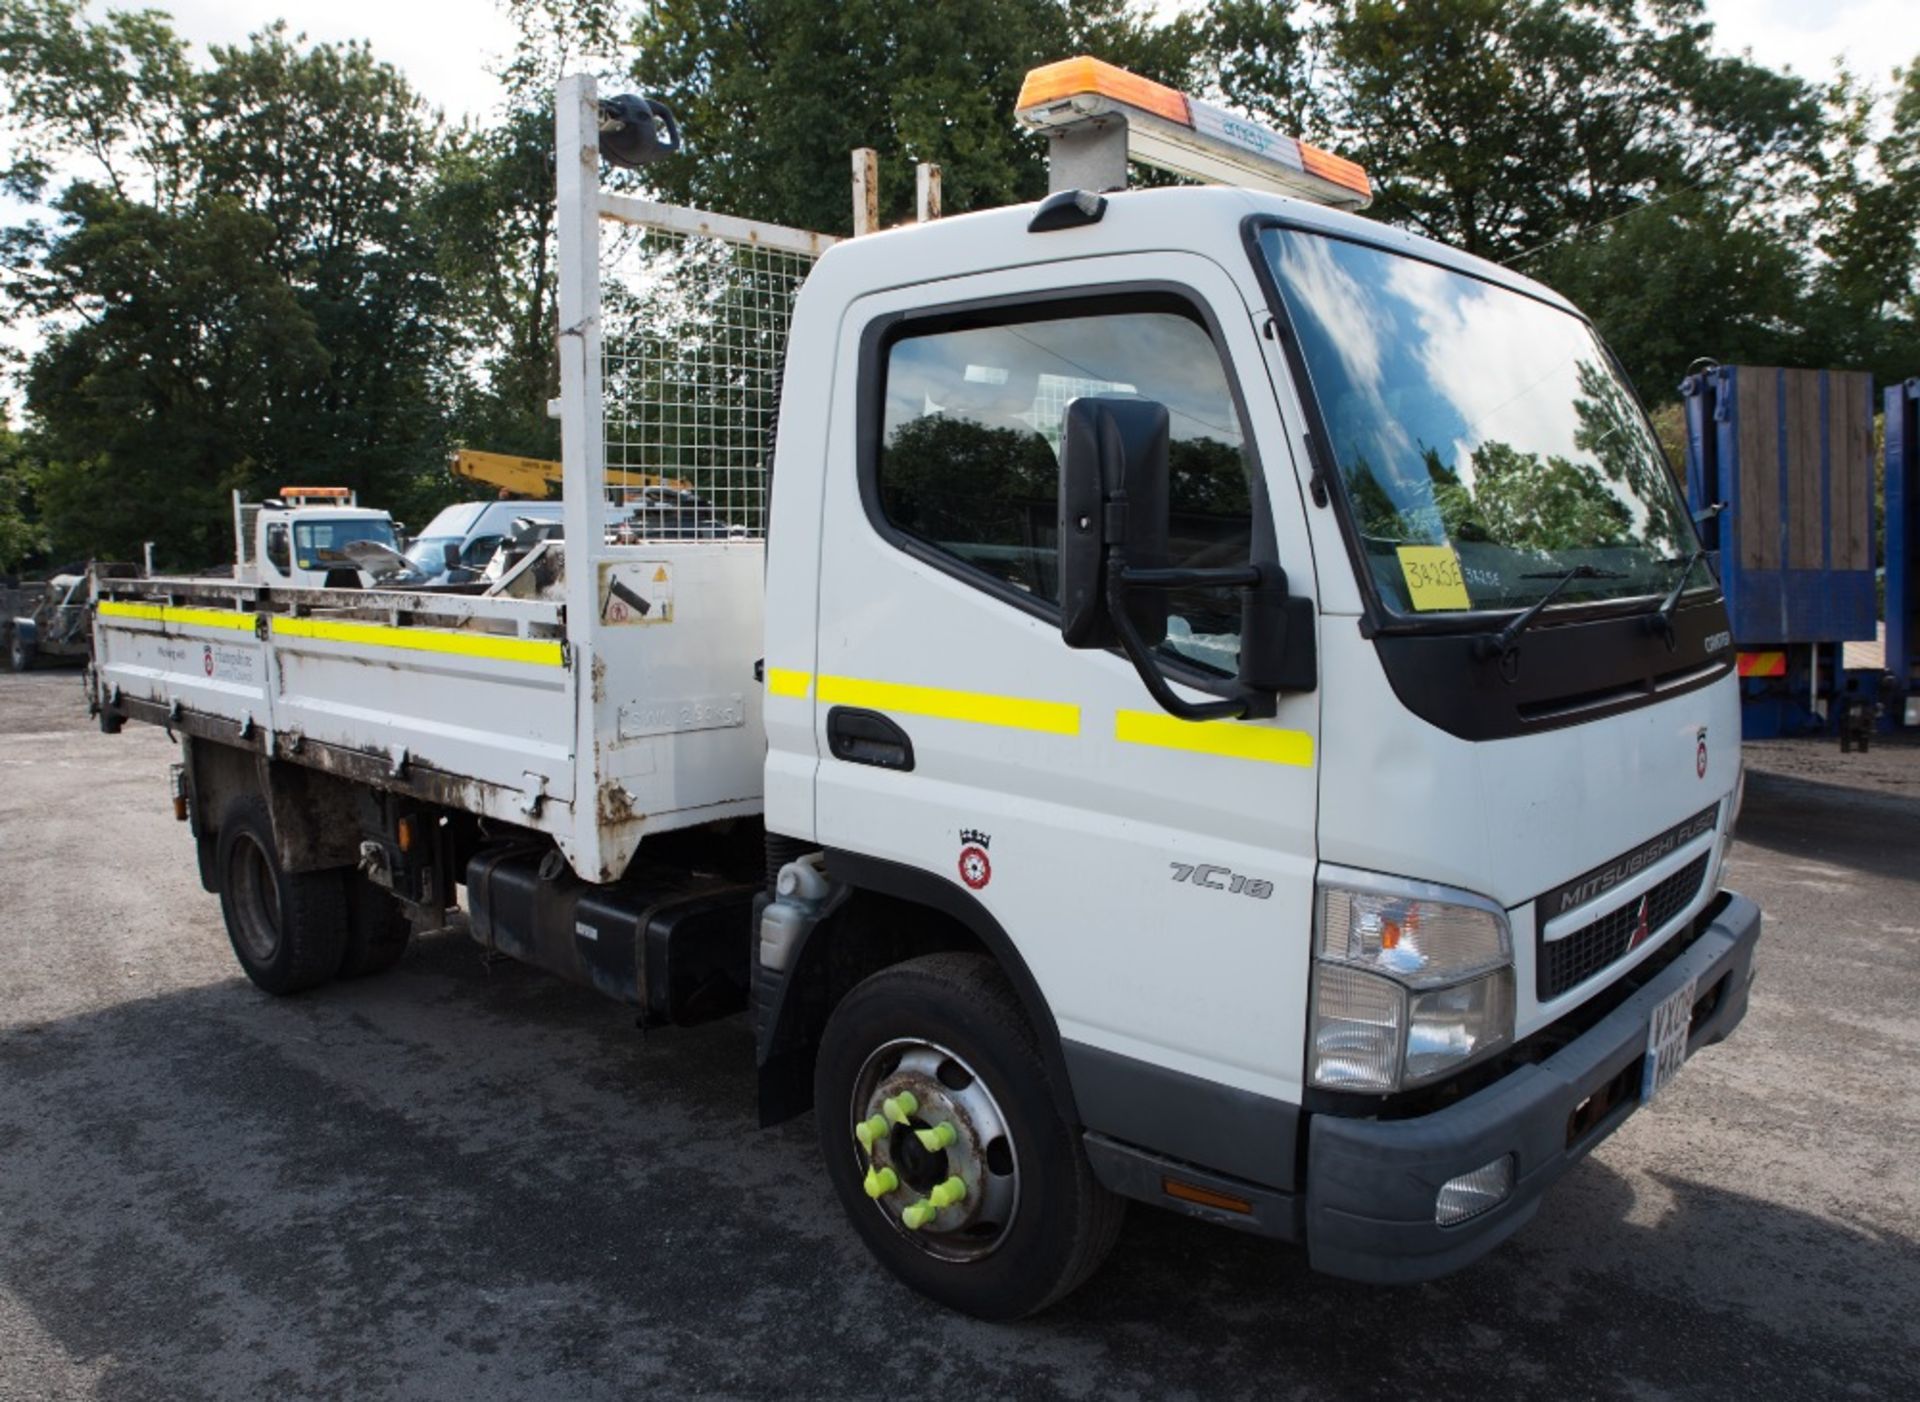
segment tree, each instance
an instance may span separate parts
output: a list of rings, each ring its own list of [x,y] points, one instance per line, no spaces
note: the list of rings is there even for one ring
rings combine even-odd
[[[472,446],[551,459],[560,455],[559,427],[545,409],[558,390],[553,103],[556,80],[569,71],[613,68],[626,15],[619,5],[603,0],[508,0],[520,37],[499,73],[507,93],[501,113],[488,124],[466,126],[449,136],[424,205],[436,246],[436,265],[450,297],[459,358],[468,370],[454,390],[452,437]]]
[[[226,554],[228,490],[263,496],[289,481],[335,481],[402,512],[444,478],[446,409],[459,367],[449,351],[447,304],[417,193],[439,158],[438,126],[399,75],[359,45],[304,47],[277,24],[240,46],[213,49],[208,68],[191,67],[184,46],[157,12],[90,19],[74,0],[0,0],[0,73],[9,79],[7,116],[27,136],[8,176],[16,191],[43,191],[58,155],[85,157],[84,171],[54,199],[55,226],[29,222],[6,231],[7,295],[18,311],[39,319],[45,339],[26,376],[28,424],[46,459],[38,500],[57,549],[128,555],[149,537],[180,563],[203,564]]]
[[[215,190],[266,220],[274,232],[268,261],[308,314],[327,359],[325,379],[295,387],[274,425],[274,469],[355,487],[372,500],[404,512],[424,480],[444,479],[448,315],[419,192],[431,176],[440,150],[436,123],[404,79],[361,44],[300,48],[277,23],[242,47],[214,48],[194,119],[195,180],[203,198]]]
[[[1805,338],[1807,258],[1777,232],[1757,225],[1726,200],[1696,189],[1638,209],[1610,226],[1547,248],[1525,270],[1567,296],[1595,321],[1643,394],[1652,402],[1673,399],[1690,364],[1705,354],[1729,363],[1775,364],[1794,360]]]
[[[0,573],[11,572],[43,553],[47,543],[44,527],[40,525],[33,498],[37,483],[37,472],[26,444],[18,434],[0,424]]]
[[[1817,93],[1799,79],[1716,53],[1698,0],[1442,0],[1410,7],[1379,0],[1338,0],[1313,6],[1215,0],[1203,27],[1210,71],[1229,101],[1358,159],[1369,169],[1377,196],[1369,214],[1521,269],[1566,292],[1596,319],[1634,377],[1654,398],[1665,398],[1696,356],[1776,359],[1810,343],[1809,250],[1799,231],[1814,184],[1824,119]]]
[[[1882,137],[1873,138],[1878,95],[1842,71],[1828,90],[1827,150],[1815,191],[1817,266],[1815,274],[1811,339],[1832,362],[1870,369],[1881,380],[1902,378],[1920,368],[1920,233],[1915,212],[1920,210],[1920,54],[1910,66],[1896,73],[1896,89]]]
[[[498,124],[453,134],[423,206],[435,232],[436,268],[447,290],[459,357],[471,368],[455,385],[451,431],[455,440],[481,448],[554,460],[560,453],[558,424],[547,415],[546,404],[558,391],[552,114],[550,108],[512,107]]]
[[[958,212],[1036,198],[1045,193],[1044,143],[1019,129],[1011,118],[1022,77],[1032,66],[1087,51],[1180,86],[1189,82],[1198,49],[1196,26],[1185,16],[1156,26],[1117,0],[961,0],[936,5],[880,0],[821,5],[809,0],[657,0],[636,23],[633,77],[643,90],[675,107],[685,130],[686,155],[650,168],[646,178],[668,199],[840,234],[850,230],[849,151],[868,145],[880,153],[882,222],[911,217],[915,162],[940,163],[945,209]]]
[[[1328,135],[1376,175],[1376,214],[1495,260],[1517,256],[1570,230],[1622,215],[1654,195],[1710,179],[1725,189],[1754,190],[1818,125],[1818,104],[1803,82],[1712,53],[1699,0],[1636,4],[1615,0],[1447,0],[1405,7],[1382,0],[1340,0],[1305,33],[1326,90],[1321,109]]]
[[[156,539],[172,561],[193,564],[219,559],[226,550],[229,491],[257,486],[263,466],[298,466],[277,458],[277,424],[326,381],[327,357],[311,317],[272,267],[276,234],[270,222],[226,200],[171,213],[124,199],[99,186],[80,185],[58,204],[74,222],[74,232],[56,242],[43,271],[58,301],[81,314],[79,325],[51,336],[28,373],[27,400],[45,462],[38,493],[45,526],[59,554],[138,558],[141,541]]]

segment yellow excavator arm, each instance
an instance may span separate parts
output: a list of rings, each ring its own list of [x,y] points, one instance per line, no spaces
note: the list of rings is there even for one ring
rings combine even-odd
[[[537,500],[560,497],[563,478],[562,464],[554,461],[460,448],[449,466],[454,476],[499,489],[509,495]],[[651,473],[609,468],[605,471],[608,488],[634,489],[655,486],[685,489],[692,485],[688,482]]]

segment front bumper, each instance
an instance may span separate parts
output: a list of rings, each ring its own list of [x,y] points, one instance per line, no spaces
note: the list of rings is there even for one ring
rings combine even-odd
[[[1762,914],[1752,902],[1732,894],[1689,948],[1585,1033],[1545,1060],[1518,1068],[1485,1089],[1433,1114],[1401,1120],[1366,1120],[1319,1114],[1309,1121],[1304,1230],[1311,1265],[1321,1271],[1370,1283],[1404,1283],[1431,1279],[1465,1266],[1505,1240],[1533,1216],[1546,1189],[1639,1107],[1638,1079],[1652,1008],[1696,977],[1698,984],[1688,1054],[1724,1039],[1744,1017]],[[1443,1183],[1512,1153],[1514,1188],[1498,1206],[1457,1225],[1435,1224],[1436,1196]],[[1593,1106],[1620,1097],[1595,1119]]]

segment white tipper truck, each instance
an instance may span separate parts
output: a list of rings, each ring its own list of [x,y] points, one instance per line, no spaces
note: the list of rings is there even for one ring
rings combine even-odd
[[[166,723],[182,743],[176,793],[242,967],[261,988],[286,994],[385,967],[459,904],[476,941],[600,989],[659,1024],[750,1012],[765,1123],[814,1110],[825,1168],[853,1229],[897,1277],[939,1302],[989,1318],[1039,1310],[1096,1269],[1131,1198],[1298,1245],[1317,1269],[1370,1283],[1427,1280],[1476,1260],[1527,1222],[1547,1188],[1745,1015],[1760,912],[1720,884],[1742,781],[1733,655],[1721,593],[1641,406],[1589,322],[1553,292],[1504,269],[1346,212],[1368,196],[1357,167],[1085,58],[1030,74],[1020,116],[1049,135],[1055,192],[1044,201],[839,240],[605,191],[602,164],[678,143],[650,128],[659,108],[566,79],[557,102],[565,532],[488,594],[448,596],[157,579],[99,582],[90,693],[103,725]],[[602,485],[609,468],[688,479],[740,533],[627,543]],[[1128,155],[1236,187],[1124,189]],[[679,277],[720,279],[695,296],[646,300]]]

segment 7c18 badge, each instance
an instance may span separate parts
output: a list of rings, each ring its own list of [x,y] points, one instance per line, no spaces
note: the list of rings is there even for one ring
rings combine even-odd
[[[990,883],[992,872],[988,851],[991,839],[985,832],[973,829],[962,829],[959,836],[962,845],[958,860],[958,870],[962,881],[970,890],[981,890]]]

